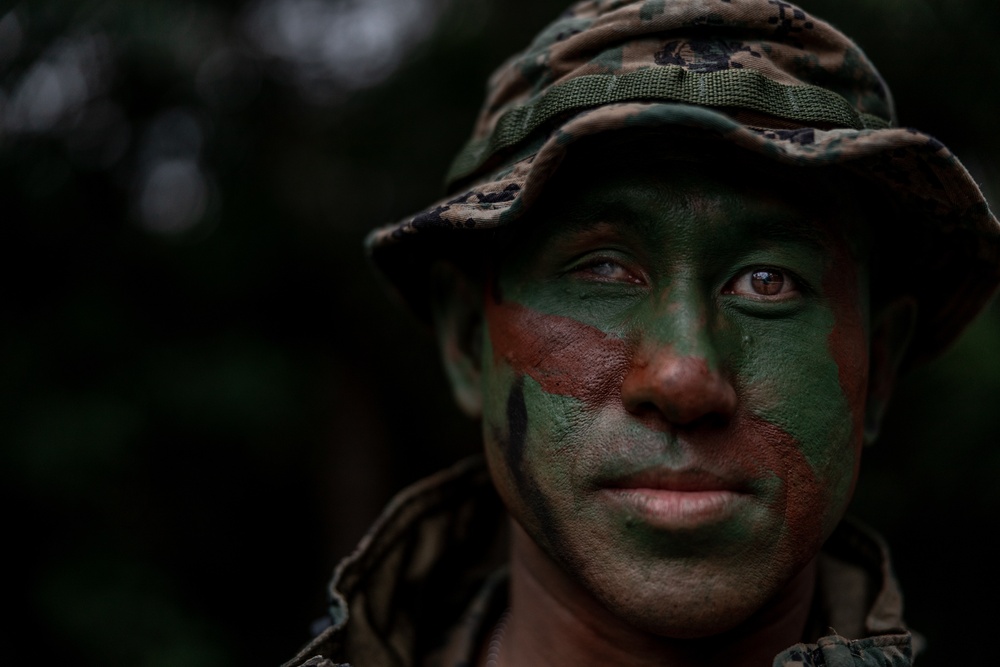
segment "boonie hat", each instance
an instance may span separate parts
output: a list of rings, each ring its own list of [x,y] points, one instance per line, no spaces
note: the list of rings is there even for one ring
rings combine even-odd
[[[446,181],[448,196],[413,216],[371,232],[365,243],[376,265],[417,313],[426,316],[426,273],[436,250],[463,237],[483,239],[483,231],[517,224],[536,201],[572,145],[588,137],[625,130],[686,132],[782,163],[807,168],[837,166],[862,177],[887,194],[902,212],[889,236],[901,238],[899,257],[888,257],[894,249],[884,247],[875,261],[889,261],[906,271],[905,284],[920,304],[908,365],[942,351],[989,300],[1000,280],[1000,226],[974,180],[954,155],[936,139],[913,129],[897,127],[891,93],[871,62],[852,41],[829,24],[782,0],[590,0],[578,3],[540,33],[527,50],[506,62],[490,79],[486,98],[470,140],[455,160]]]

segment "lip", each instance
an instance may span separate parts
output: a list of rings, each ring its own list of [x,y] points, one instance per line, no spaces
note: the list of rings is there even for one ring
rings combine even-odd
[[[654,468],[608,481],[601,485],[600,493],[610,503],[654,528],[666,530],[690,530],[723,522],[734,516],[751,501],[750,488],[742,480],[723,477],[701,469],[677,470]]]

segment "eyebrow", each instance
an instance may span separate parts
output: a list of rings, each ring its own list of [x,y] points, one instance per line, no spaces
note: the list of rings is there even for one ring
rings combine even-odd
[[[757,225],[758,231],[757,238],[764,242],[789,242],[806,246],[818,251],[826,251],[833,239],[825,227],[825,218],[821,215],[804,216],[799,214],[787,217],[762,216],[750,220],[751,224]]]

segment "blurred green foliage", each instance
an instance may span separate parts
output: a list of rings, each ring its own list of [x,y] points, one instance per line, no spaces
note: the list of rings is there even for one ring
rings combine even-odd
[[[487,74],[564,7],[554,0],[262,0],[33,1],[0,10],[0,212],[6,291],[0,349],[2,491],[8,529],[6,569],[13,594],[0,635],[0,653],[10,665],[39,660],[78,665],[195,665],[279,664],[307,639],[309,623],[324,612],[324,582],[394,489],[477,448],[478,434],[452,407],[430,338],[383,291],[360,251],[365,231],[416,210],[441,193],[440,178],[469,131]],[[896,553],[913,624],[930,639],[926,665],[945,665],[960,641],[963,661],[989,663],[988,642],[970,642],[1000,622],[1000,611],[976,611],[981,593],[996,590],[991,569],[1000,549],[988,540],[1000,503],[994,472],[1000,469],[1000,311],[994,306],[950,353],[905,381],[879,444],[867,452],[854,510],[886,534]],[[934,133],[961,156],[995,203],[1000,195],[1000,133],[996,129],[1000,5],[992,0],[814,0],[803,4],[856,38],[882,70],[895,93],[902,123]]]

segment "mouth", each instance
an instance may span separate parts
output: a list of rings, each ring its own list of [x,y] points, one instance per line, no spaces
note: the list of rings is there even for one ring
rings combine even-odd
[[[730,479],[699,469],[675,470],[654,468],[603,483],[599,490],[600,495],[613,506],[653,528],[664,530],[691,530],[724,522],[740,512],[752,499],[749,485],[739,479]]]

